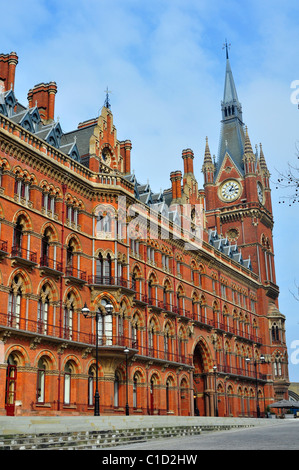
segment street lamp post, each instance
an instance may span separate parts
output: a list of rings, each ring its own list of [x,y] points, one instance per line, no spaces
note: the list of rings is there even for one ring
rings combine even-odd
[[[99,364],[98,357],[98,330],[99,314],[98,309],[95,314],[96,315],[91,314],[89,309],[87,306],[86,301],[81,311],[85,318],[89,318],[95,316],[96,324],[96,388],[94,398],[94,416],[100,416],[100,398],[98,388],[98,362]],[[112,304],[108,304],[104,306],[108,314],[112,312],[113,308]]]
[[[95,315],[96,325],[96,388],[94,398],[94,416],[100,416],[100,398],[98,388],[98,323],[99,317],[98,310]],[[85,318],[89,318],[95,316],[91,314],[90,315],[90,311],[85,301],[84,306],[81,311]]]
[[[256,400],[257,418],[261,417],[260,416],[259,398],[258,396],[258,385],[257,368],[257,364],[259,364],[264,363],[265,359],[263,355],[260,356],[260,361],[257,361],[255,358],[254,361],[255,372],[256,386]],[[250,360],[249,356],[248,358],[247,356],[246,361],[249,362]]]
[[[218,403],[217,390],[216,375],[217,371],[217,367],[215,364],[213,367],[214,373],[214,377],[215,393],[215,416],[218,417]]]
[[[129,416],[129,412],[128,397],[128,357],[129,349],[126,347],[124,350],[124,351],[126,358],[126,415]]]

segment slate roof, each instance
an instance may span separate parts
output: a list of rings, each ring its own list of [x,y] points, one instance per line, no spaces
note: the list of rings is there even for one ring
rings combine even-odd
[[[209,243],[217,250],[223,253],[230,258],[244,266],[250,270],[252,270],[252,266],[250,258],[244,260],[241,251],[239,251],[237,244],[231,244],[226,237],[219,236],[216,229],[212,230],[209,230]]]

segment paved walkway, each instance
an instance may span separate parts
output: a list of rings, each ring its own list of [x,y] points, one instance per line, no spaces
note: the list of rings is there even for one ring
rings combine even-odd
[[[60,417],[62,416],[52,417],[15,417],[0,416],[0,435],[15,434],[47,433],[87,431],[96,431],[139,428],[150,427],[184,426],[188,425],[193,426],[210,425],[255,426],[276,425],[281,422],[290,420],[268,419],[242,418],[201,417],[153,416],[110,416],[88,417],[84,416]],[[293,419],[299,422],[299,420]]]
[[[222,431],[208,432],[195,436],[184,436],[179,438],[175,437],[170,438],[150,440],[142,443],[134,443],[127,445],[121,445],[116,448],[119,453],[125,450],[130,451],[130,455],[138,455],[138,450],[145,454],[145,458],[141,454],[142,464],[163,463],[168,463],[173,451],[181,456],[181,463],[187,461],[186,455],[200,456],[198,451],[209,450],[227,450],[231,451],[240,450],[254,451],[261,450],[271,451],[282,450],[299,450],[299,419],[287,419],[285,420],[276,420],[275,425],[271,425],[270,420],[264,420],[268,421],[268,425],[248,428],[234,429]],[[267,456],[267,463],[271,461],[271,465],[277,465],[277,453],[272,453]],[[178,459],[174,457],[173,462],[178,464]],[[162,461],[163,455],[165,455],[164,461]],[[103,447],[103,451],[108,450]],[[196,462],[199,463],[199,457]]]

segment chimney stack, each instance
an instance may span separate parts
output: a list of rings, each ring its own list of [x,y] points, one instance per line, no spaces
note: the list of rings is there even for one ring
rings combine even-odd
[[[29,109],[37,106],[42,119],[45,123],[50,122],[54,120],[55,96],[57,92],[57,86],[55,82],[51,82],[46,84],[42,83],[35,85],[34,88],[29,90],[28,95]]]
[[[170,173],[170,178],[172,185],[172,198],[174,201],[180,199],[181,199],[182,195],[181,181],[182,179],[182,172],[180,171],[175,171]]]
[[[16,53],[14,52],[9,53],[11,54],[0,54],[0,79],[3,83],[3,87],[4,91],[9,91],[10,89],[14,90],[15,80],[15,72],[16,66],[18,63],[18,57]]]

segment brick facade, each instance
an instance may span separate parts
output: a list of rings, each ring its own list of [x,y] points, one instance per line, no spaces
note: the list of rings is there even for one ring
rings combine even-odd
[[[8,66],[10,58],[14,68],[18,60],[16,53],[0,55],[0,80],[3,84],[0,105],[0,293],[0,414],[48,415],[67,414],[93,414],[95,384],[96,311],[98,316],[99,389],[101,414],[124,414],[127,403],[131,414],[159,414],[223,416],[256,416],[258,404],[262,413],[267,404],[287,396],[288,374],[284,323],[285,317],[278,310],[272,237],[273,220],[268,175],[262,150],[257,164],[246,132],[245,170],[241,174],[233,159],[226,155],[216,179],[208,143],[203,160],[204,188],[200,189],[194,175],[192,149],[182,150],[182,170],[173,171],[170,176],[171,188],[154,194],[148,184],[140,184],[131,171],[131,141],[118,141],[112,112],[107,99],[98,118],[82,123],[74,131],[64,134],[54,118],[56,82],[36,85],[28,94],[29,106],[22,106],[14,96],[14,72]],[[219,198],[219,191],[227,177],[238,180],[242,188],[242,195],[234,205]],[[261,182],[264,192],[262,204],[257,199],[257,181]],[[85,318],[81,310],[86,303],[93,317]],[[106,308],[107,303],[113,306],[112,314]],[[13,87],[5,86],[13,79]]]

